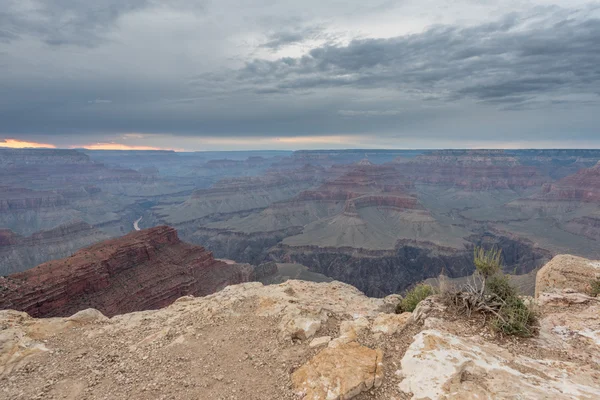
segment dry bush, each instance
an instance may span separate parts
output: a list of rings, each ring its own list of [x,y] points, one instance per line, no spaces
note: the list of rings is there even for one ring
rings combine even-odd
[[[507,335],[513,335],[527,337],[533,335],[536,318],[535,312],[521,298],[516,287],[511,284],[507,276],[501,273],[501,252],[495,249],[487,250],[476,248],[474,260],[476,268],[476,272],[466,286],[459,291],[449,292],[444,295],[445,299],[463,312],[470,318],[473,312],[482,313],[487,320],[488,315],[492,317],[492,327],[497,331]]]

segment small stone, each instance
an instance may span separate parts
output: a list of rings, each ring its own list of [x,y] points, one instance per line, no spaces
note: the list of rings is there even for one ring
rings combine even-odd
[[[328,344],[331,340],[331,337],[329,336],[324,336],[322,337],[321,337],[313,339],[309,345],[310,348],[314,348],[324,346]]]

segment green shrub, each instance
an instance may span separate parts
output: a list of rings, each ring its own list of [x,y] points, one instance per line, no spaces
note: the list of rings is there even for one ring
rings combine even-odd
[[[524,303],[522,299],[515,295],[507,299],[505,304],[500,309],[498,313],[499,314],[493,321],[492,325],[494,329],[507,335],[527,337],[532,336],[534,329],[533,327],[536,321],[536,315],[530,307]]]
[[[487,250],[481,247],[475,247],[474,252],[474,262],[477,272],[482,275],[484,279],[499,273],[501,271],[502,257],[501,250],[494,248]]]
[[[596,297],[600,296],[600,279],[596,279],[592,281],[590,285],[591,287],[590,293],[592,297]]]
[[[501,300],[506,301],[511,298],[518,297],[518,293],[516,287],[513,286],[506,275],[498,274],[491,277],[486,281],[486,285],[485,289],[488,295],[495,296]]]
[[[405,296],[401,301],[396,308],[396,313],[411,312],[415,309],[420,302],[431,295],[435,294],[435,290],[432,286],[425,284],[418,284],[412,289],[407,292]]]
[[[536,315],[532,308],[523,301],[519,295],[518,290],[502,272],[501,251],[496,249],[486,250],[478,246],[474,252],[474,263],[476,267],[476,273],[472,283],[466,285],[464,289],[458,292],[450,293],[445,297],[465,312],[469,319],[473,312],[478,312],[492,317],[492,328],[504,334],[526,337],[533,335],[536,319]]]

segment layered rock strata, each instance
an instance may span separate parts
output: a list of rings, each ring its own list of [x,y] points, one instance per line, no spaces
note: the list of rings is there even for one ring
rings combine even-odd
[[[206,295],[219,290],[228,285],[248,281],[252,272],[252,267],[248,265],[229,264],[214,259],[212,254],[200,246],[191,245],[180,241],[175,229],[164,226],[133,232],[123,237],[102,242],[79,251],[70,257],[45,263],[27,271],[0,278],[0,284],[3,289],[0,295],[0,308],[20,310],[38,317],[67,316],[84,309],[92,307],[109,316],[135,311],[160,308],[185,295]]]

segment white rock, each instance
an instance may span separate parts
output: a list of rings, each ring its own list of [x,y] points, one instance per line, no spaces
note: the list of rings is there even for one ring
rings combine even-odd
[[[321,337],[313,339],[309,345],[310,348],[313,348],[327,345],[331,340],[331,337],[329,336],[325,336]]]
[[[479,343],[435,330],[428,330],[418,334],[401,361],[402,373],[406,378],[398,385],[401,391],[413,394],[412,399],[532,399],[549,399],[600,398],[600,390],[594,377],[595,372],[590,368],[584,368],[571,363],[548,360],[536,360],[523,356],[516,356],[494,344],[483,342],[478,338]]]
[[[78,312],[67,319],[69,321],[83,323],[104,322],[110,320],[105,316],[98,310],[91,308],[89,308]]]

